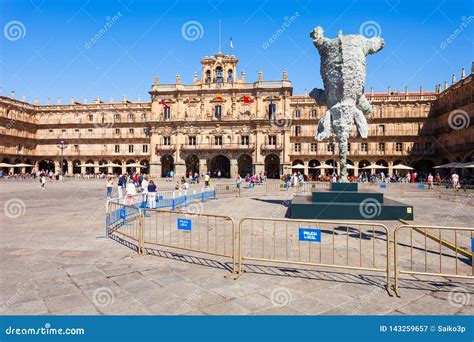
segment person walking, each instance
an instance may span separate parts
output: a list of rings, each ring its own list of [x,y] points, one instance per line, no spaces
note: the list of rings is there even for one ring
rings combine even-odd
[[[126,191],[127,203],[128,205],[132,205],[133,204],[134,198],[137,194],[136,188],[134,182],[132,178],[130,178],[130,179],[126,186]]]
[[[150,180],[147,188],[148,192],[148,199],[147,203],[148,207],[153,209],[156,208],[156,190],[157,188],[153,181],[154,180]]]
[[[45,187],[46,181],[46,177],[45,173],[41,173],[40,176],[40,188],[43,190],[47,189]]]
[[[434,178],[432,174],[430,172],[427,179],[428,179],[428,189],[432,189],[434,188],[433,184]]]
[[[148,184],[149,186],[148,178],[147,176],[143,176],[140,187],[141,187],[142,197],[142,201],[146,208],[146,205],[148,197]]]
[[[113,183],[113,178],[109,176],[106,181],[107,197],[108,199],[112,197]]]
[[[208,173],[206,173],[204,177],[205,187],[209,187],[210,181],[210,177]]]
[[[119,201],[121,200],[123,196],[124,196],[123,191],[126,185],[126,177],[123,173],[121,176],[120,174],[117,185],[118,195]]]
[[[459,175],[455,172],[454,172],[451,177],[453,186],[453,188],[457,191],[459,187]]]

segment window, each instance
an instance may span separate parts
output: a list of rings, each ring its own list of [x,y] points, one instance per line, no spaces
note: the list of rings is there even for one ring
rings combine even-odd
[[[294,146],[294,152],[301,152],[301,143],[295,143]]]
[[[248,146],[249,144],[249,136],[241,136],[241,145],[245,145]]]
[[[310,148],[311,152],[316,152],[317,150],[317,143],[311,143]]]
[[[402,152],[403,148],[403,144],[401,142],[397,142],[395,147],[397,152]]]
[[[301,126],[297,125],[296,127],[295,125],[295,136],[300,136],[301,134]]]
[[[316,118],[317,116],[317,110],[313,109],[311,111],[310,109],[310,114],[311,118]]]
[[[128,116],[129,120],[134,121],[135,119],[135,115],[132,113],[131,112]]]
[[[361,151],[366,152],[368,152],[368,143],[361,143]]]
[[[114,148],[114,152],[116,153],[120,153],[120,145],[115,145]]]
[[[75,129],[75,132],[79,132],[79,129]]]
[[[134,146],[133,145],[129,145],[128,147],[129,153],[133,153],[134,151]]]
[[[232,83],[233,81],[233,73],[231,69],[228,70],[227,83]]]
[[[347,151],[350,152],[351,150],[351,143],[347,143]]]
[[[222,108],[220,105],[216,105],[215,108],[215,117],[217,120],[221,120]]]
[[[169,145],[167,146],[171,145],[171,137],[167,136],[165,137],[163,137],[163,145]]]
[[[133,134],[134,133],[134,129],[132,128],[130,128],[129,131],[130,134]]]
[[[60,130],[64,133],[66,132],[66,129],[64,129]]]
[[[205,83],[211,83],[211,77],[210,72],[208,69],[206,72],[205,79]]]
[[[413,148],[415,151],[419,151],[420,149],[420,144],[419,142],[415,142],[413,146]]]
[[[275,146],[277,143],[277,136],[275,135],[272,135],[268,136],[268,144],[271,145]]]
[[[148,144],[147,146],[146,144],[142,146],[142,152],[144,153],[148,153]]]
[[[196,136],[189,136],[188,139],[188,144],[194,146],[196,145]]]
[[[88,117],[89,121],[93,121],[93,115],[88,115]]]
[[[143,128],[143,132],[145,136],[148,136],[148,128]]]
[[[216,82],[219,83],[223,83],[223,73],[222,66],[221,68],[220,66],[216,68]]]
[[[145,121],[146,121],[147,117],[147,115],[148,114],[144,113],[142,115],[142,120]]]
[[[120,129],[115,129],[115,133],[118,134],[120,134]]]
[[[385,133],[385,125],[378,125],[378,134],[380,135],[384,135]]]
[[[432,147],[432,142],[425,142],[425,150],[430,150]]]
[[[332,143],[327,143],[327,151],[330,152],[334,152],[334,145],[336,144]]]
[[[89,132],[93,132],[93,129],[89,128],[88,131]]]
[[[165,107],[164,110],[164,118],[165,120],[169,120],[171,117],[171,108],[169,107]]]
[[[22,146],[23,145],[19,144],[17,146],[17,152],[20,152],[22,150]]]
[[[300,118],[301,116],[301,112],[298,108],[297,110],[296,108],[295,115],[296,118]]]
[[[114,121],[120,121],[120,114],[115,114],[114,117]]]
[[[79,145],[74,145],[74,150],[75,152],[79,152]],[[118,146],[117,144],[116,146]]]
[[[217,145],[221,146],[222,144],[222,136],[216,136],[215,135],[214,140],[215,145]]]
[[[269,119],[271,119],[275,117],[276,111],[276,104],[272,103],[270,99],[269,110]]]
[[[48,132],[51,133],[54,131],[51,129],[49,129]]]
[[[385,143],[381,142],[379,143],[378,144],[378,148],[380,152],[384,152],[385,150]]]

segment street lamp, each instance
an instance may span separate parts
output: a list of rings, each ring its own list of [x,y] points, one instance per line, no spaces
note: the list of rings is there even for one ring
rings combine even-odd
[[[66,149],[68,145],[64,140],[60,140],[57,144],[57,146],[61,151],[61,155],[60,170],[60,174],[63,175],[63,165],[64,153],[64,149]]]

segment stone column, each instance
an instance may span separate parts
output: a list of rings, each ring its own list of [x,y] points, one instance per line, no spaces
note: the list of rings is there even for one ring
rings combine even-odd
[[[67,170],[68,176],[72,176],[73,174],[73,161],[68,161],[68,165]]]
[[[180,177],[185,176],[186,171],[186,167],[185,163],[179,162],[180,163],[175,163],[175,176]]]
[[[355,170],[354,168],[354,176],[357,177],[359,176],[359,163],[360,162],[356,161],[354,163]]]
[[[207,160],[205,159],[199,159],[199,176],[204,175],[206,174],[208,170],[207,165]]]
[[[125,174],[126,172],[126,161],[122,161],[122,174]]]
[[[236,159],[232,158],[230,161],[230,176],[231,178],[235,178],[237,176],[238,172],[238,161]]]
[[[162,171],[162,164],[160,163],[150,163],[150,168],[149,173],[150,171],[150,176],[153,177],[157,178],[161,177]]]
[[[304,163],[305,168],[303,169],[303,173],[308,176],[309,174],[309,161],[303,161]]]
[[[54,162],[54,172],[56,172],[60,171],[61,167],[60,166],[60,161],[56,160]]]
[[[94,166],[94,173],[96,174],[100,172],[99,167],[100,169],[99,165],[94,162],[94,164],[97,166]]]
[[[261,163],[255,163],[254,166],[255,174],[260,174],[262,171],[262,174],[265,170],[265,165]]]
[[[392,176],[394,171],[393,168],[394,164],[393,166],[394,162],[393,161],[389,161],[388,164],[388,175],[390,175],[390,178]]]

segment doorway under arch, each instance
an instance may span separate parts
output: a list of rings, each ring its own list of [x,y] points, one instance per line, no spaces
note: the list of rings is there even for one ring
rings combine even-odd
[[[238,172],[241,177],[245,177],[247,174],[251,174],[250,175],[254,173],[253,171],[252,158],[249,154],[244,154],[238,158]]]
[[[170,155],[165,155],[161,157],[162,170],[161,175],[163,177],[167,177],[172,169],[174,172],[174,160],[172,156]]]
[[[224,178],[230,178],[230,159],[223,155],[218,155],[210,160],[210,164],[209,171],[211,172],[211,176],[217,177],[218,175],[218,171],[222,172],[221,173],[221,177]]]
[[[187,176],[190,173],[188,172],[192,172],[193,176],[196,173],[200,174],[199,173],[199,158],[195,155],[194,154],[189,156],[185,159],[186,173]]]
[[[279,156],[274,154],[269,154],[265,159],[265,171],[268,179],[279,179],[280,177],[280,160]]]

